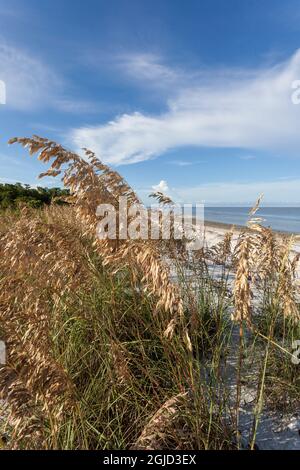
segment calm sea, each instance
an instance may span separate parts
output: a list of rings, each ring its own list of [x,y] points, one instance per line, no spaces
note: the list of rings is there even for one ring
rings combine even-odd
[[[269,226],[275,230],[297,233],[300,233],[300,207],[261,207],[255,216],[265,219],[262,225]],[[250,207],[205,207],[204,212],[205,220],[210,221],[220,222],[228,224],[245,225],[247,220],[247,216],[250,210]]]

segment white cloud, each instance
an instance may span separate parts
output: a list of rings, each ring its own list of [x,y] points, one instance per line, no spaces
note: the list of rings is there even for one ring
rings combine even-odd
[[[181,83],[174,86],[166,99],[167,111],[157,115],[148,115],[140,113],[124,114],[103,125],[73,129],[69,137],[76,147],[89,147],[98,153],[107,162],[118,164],[132,163],[149,159],[162,154],[169,150],[186,146],[227,147],[273,151],[295,155],[300,150],[300,134],[299,130],[300,112],[300,105],[294,105],[291,100],[292,82],[300,77],[300,51],[297,51],[288,61],[269,68],[249,71],[233,70],[219,71],[213,70],[200,73],[185,87]],[[169,73],[154,66],[152,78],[160,77],[161,82],[169,83]],[[140,79],[149,75],[149,60],[145,72],[143,64],[135,67],[136,74],[140,73]]]
[[[23,110],[39,108],[50,104],[53,98],[57,93],[61,85],[61,81],[57,75],[46,65],[37,59],[31,56],[25,52],[0,42],[0,79],[4,81],[6,85],[6,106],[14,109]]]
[[[160,192],[167,193],[169,189],[167,182],[165,180],[161,180],[158,185],[153,185],[152,188],[155,191]]]
[[[115,59],[116,65],[121,71],[123,73],[133,80],[139,82],[144,86],[148,84],[156,88],[164,88],[175,85],[178,86],[183,80],[187,80],[187,76],[181,69],[174,69],[164,64],[160,56],[148,53],[141,54],[137,53],[138,54],[127,54],[119,56]]]
[[[65,113],[80,114],[94,113],[99,111],[100,107],[98,103],[80,99],[65,95],[64,91],[67,85],[67,83],[61,75],[53,70],[47,65],[27,52],[21,50],[7,45],[0,40],[0,81],[4,81],[6,88],[6,107],[19,110],[33,110],[43,108],[51,108]]]

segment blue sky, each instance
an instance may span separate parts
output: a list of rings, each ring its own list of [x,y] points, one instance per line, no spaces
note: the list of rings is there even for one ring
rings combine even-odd
[[[6,105],[0,105],[0,181],[39,184],[35,176],[45,168],[35,159],[30,159],[24,150],[6,145],[11,136],[36,134],[55,139],[76,151],[85,145],[98,153],[100,158],[116,167],[144,198],[153,188],[162,189],[178,201],[217,203],[252,203],[260,192],[264,192],[266,203],[300,203],[300,106],[292,103],[292,82],[300,79],[300,0],[281,1],[277,0],[109,0],[42,0],[0,0],[0,78],[6,85]],[[44,185],[58,185],[57,181],[45,180]]]

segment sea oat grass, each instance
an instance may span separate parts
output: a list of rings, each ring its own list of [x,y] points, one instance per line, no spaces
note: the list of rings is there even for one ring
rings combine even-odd
[[[299,333],[298,290],[296,280],[297,256],[292,256],[292,240],[279,239],[254,216],[259,208],[259,200],[250,214],[249,229],[242,233],[234,246],[232,230],[218,245],[190,253],[184,243],[137,240],[98,240],[96,233],[97,223],[96,208],[102,201],[117,206],[118,196],[125,195],[133,204],[141,201],[120,174],[98,160],[92,152],[86,150],[83,158],[46,139],[35,136],[31,139],[13,139],[29,149],[31,155],[38,151],[41,162],[52,162],[46,176],[61,176],[70,193],[64,206],[51,205],[42,209],[34,209],[25,205],[3,212],[0,223],[0,333],[7,346],[7,364],[0,367],[0,390],[5,410],[0,417],[0,428],[7,438],[6,447],[16,449],[229,449],[241,446],[238,415],[249,358],[263,365],[255,380],[257,405],[253,419],[252,448],[255,443],[257,427],[264,407],[278,400],[293,407],[299,395],[299,381],[290,361],[291,354],[286,354]],[[235,367],[236,397],[232,393],[227,370]],[[163,194],[154,194],[162,205],[172,205],[172,201]]]

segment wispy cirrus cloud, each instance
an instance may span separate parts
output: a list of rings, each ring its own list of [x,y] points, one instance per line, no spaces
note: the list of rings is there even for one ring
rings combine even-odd
[[[163,154],[169,150],[187,146],[201,147],[242,148],[255,152],[255,150],[280,151],[295,155],[300,147],[299,121],[300,117],[300,106],[293,105],[291,99],[291,83],[300,77],[300,51],[297,51],[288,61],[255,70],[233,70],[220,71],[212,69],[204,72],[192,73],[186,83],[180,78],[182,73],[174,72],[174,77],[167,66],[157,67],[157,61],[142,59],[134,60],[135,79],[141,82],[147,77],[154,84],[159,80],[166,85],[165,101],[166,111],[157,115],[138,112],[118,116],[113,120],[105,124],[73,129],[69,136],[70,141],[77,147],[89,147],[99,153],[105,161],[115,164],[124,164],[133,163],[153,158]],[[174,80],[174,86],[169,90],[170,80]]]
[[[71,85],[63,76],[41,60],[24,50],[9,45],[0,38],[0,80],[4,82],[6,87],[6,106],[11,109],[22,111],[32,111],[45,108],[50,108],[60,112],[73,114],[92,113],[100,112],[101,106],[97,102],[66,95],[65,90]]]
[[[155,88],[161,88],[165,89],[174,86],[178,87],[190,78],[188,76],[181,68],[173,68],[163,63],[162,59],[159,55],[151,53],[133,53],[129,54],[117,55],[114,60],[114,65],[125,75],[132,80],[138,82],[144,86],[151,86]]]
[[[51,103],[54,97],[62,86],[62,79],[48,66],[41,61],[24,51],[8,45],[4,41],[0,42],[0,79],[6,83],[6,106],[14,109],[21,110],[34,109],[47,106]]]

